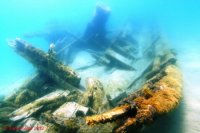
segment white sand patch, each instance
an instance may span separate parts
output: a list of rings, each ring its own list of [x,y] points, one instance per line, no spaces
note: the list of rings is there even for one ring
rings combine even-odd
[[[82,67],[91,65],[95,63],[95,59],[87,52],[81,51],[83,52],[78,53],[72,64],[70,66],[74,69],[76,69]]]

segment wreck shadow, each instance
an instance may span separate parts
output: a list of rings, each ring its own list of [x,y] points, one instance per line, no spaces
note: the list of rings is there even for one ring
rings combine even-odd
[[[139,133],[170,133],[184,133],[184,129],[185,125],[184,122],[185,106],[183,98],[182,100],[178,107],[173,111],[167,114],[156,119],[152,124],[145,127],[145,128],[138,131],[133,131],[133,130],[130,132]]]

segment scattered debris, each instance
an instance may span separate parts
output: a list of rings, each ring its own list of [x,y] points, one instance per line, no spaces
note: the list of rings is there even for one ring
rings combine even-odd
[[[128,32],[124,31],[118,35],[106,50],[100,54],[90,53],[95,59],[96,63],[86,66],[81,66],[75,71],[61,62],[57,60],[55,56],[50,55],[20,39],[17,39],[11,42],[10,46],[14,47],[15,51],[26,59],[38,69],[38,73],[19,88],[17,92],[6,98],[1,104],[0,114],[1,119],[0,130],[2,130],[2,126],[11,124],[11,126],[32,127],[29,131],[22,129],[19,131],[24,132],[35,133],[34,129],[42,128],[42,132],[50,132],[54,133],[71,132],[87,133],[94,132],[128,132],[131,127],[138,128],[145,124],[153,121],[158,116],[168,113],[176,107],[180,101],[182,89],[182,77],[177,65],[175,53],[173,51],[163,47],[165,43],[159,35],[147,43],[141,43]],[[146,48],[140,58],[137,57],[139,44]],[[112,74],[113,78],[111,81],[102,77],[104,71],[108,76]],[[90,71],[95,67],[99,67],[102,73],[98,75],[95,71]],[[127,76],[114,75],[119,71]],[[111,72],[103,69],[108,68],[112,69]],[[76,72],[82,72],[81,78]],[[124,79],[129,79],[127,82],[121,83]],[[110,86],[114,89],[111,95]],[[90,72],[85,74],[86,70]],[[117,83],[120,82],[121,86]],[[3,118],[4,113],[5,117]]]

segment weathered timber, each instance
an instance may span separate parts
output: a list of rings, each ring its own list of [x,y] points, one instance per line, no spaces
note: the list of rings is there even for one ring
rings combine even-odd
[[[65,85],[70,87],[68,88],[78,87],[80,82],[80,78],[79,75],[76,74],[75,71],[70,68],[71,67],[66,66],[60,62],[50,55],[37,48],[36,48],[24,41],[20,39],[17,39],[12,42],[13,44],[12,46],[14,47],[16,52],[25,58],[30,62],[36,67],[38,68],[38,70],[46,74],[47,75],[56,82],[65,86]]]
[[[70,92],[68,90],[64,91],[62,90],[58,90],[56,91],[55,91],[30,103],[23,106],[11,113],[10,116],[11,117],[10,120],[15,121],[17,121],[28,117],[42,109],[47,108],[47,109],[51,107],[50,103],[57,104],[59,103],[59,101],[65,102],[66,101],[65,99]]]
[[[91,54],[97,59],[97,63],[103,64],[111,68],[114,67],[121,69],[130,70],[132,70],[130,71],[137,70],[132,66],[134,62],[136,59],[133,54],[134,50],[136,50],[136,48],[134,48],[134,46],[133,42],[129,41],[123,41],[119,39],[117,39],[118,37],[114,41],[110,46],[110,47],[106,49],[106,51],[102,54],[104,55]]]
[[[132,49],[132,47],[130,46],[125,46],[123,47],[119,45],[113,45],[112,48],[113,50],[127,58],[131,59],[135,59],[135,58],[131,53],[130,55],[130,50],[129,49],[133,50]],[[131,50],[131,52],[132,52],[132,51]]]
[[[123,69],[131,70],[135,70],[136,69],[131,66],[132,62],[133,61],[125,57],[119,53],[118,53],[115,51],[111,49],[110,49],[106,51],[108,52],[105,53],[105,57],[109,60],[110,60],[110,63],[113,64],[114,64],[119,67]]]

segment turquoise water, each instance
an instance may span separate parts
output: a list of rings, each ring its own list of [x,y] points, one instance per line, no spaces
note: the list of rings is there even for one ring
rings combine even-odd
[[[137,22],[137,24],[142,24],[146,23],[155,25],[159,25],[163,32],[171,43],[171,47],[175,48],[178,52],[180,66],[183,71],[185,87],[184,92],[184,104],[185,110],[183,114],[185,122],[184,123],[181,132],[200,132],[200,127],[197,126],[200,124],[200,118],[197,112],[200,112],[199,84],[200,66],[200,0],[104,0],[103,2],[110,6],[112,10],[109,20],[107,28],[112,31],[124,26],[125,22],[132,21]],[[35,72],[34,67],[25,60],[19,56],[8,46],[6,41],[18,37],[23,38],[24,33],[48,31],[53,26],[57,27],[58,30],[66,29],[78,36],[82,35],[87,24],[91,19],[97,0],[59,0],[1,0],[0,3],[0,68],[0,95],[6,95],[14,90],[26,79]],[[40,38],[27,38],[26,40],[47,52],[49,45],[45,39]]]

